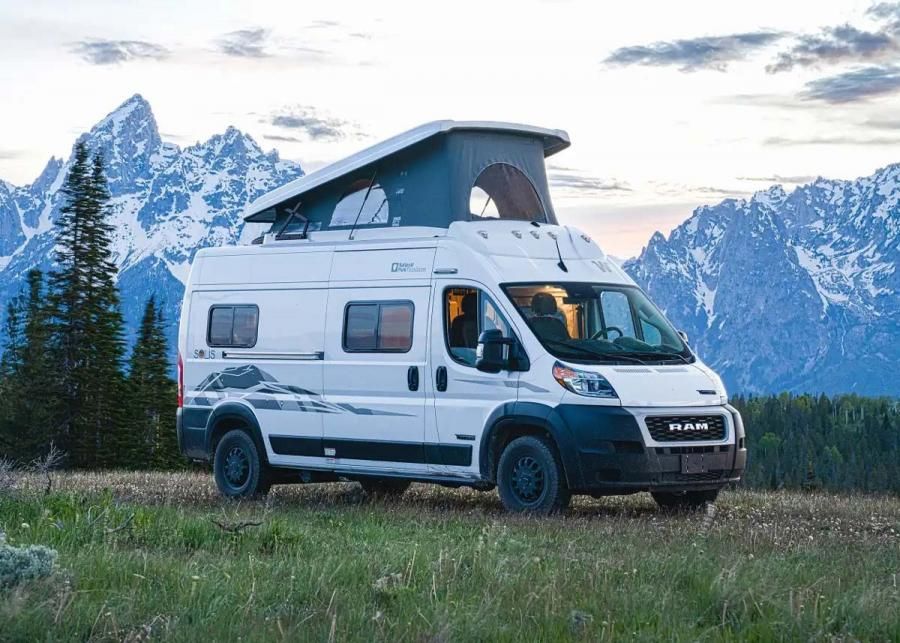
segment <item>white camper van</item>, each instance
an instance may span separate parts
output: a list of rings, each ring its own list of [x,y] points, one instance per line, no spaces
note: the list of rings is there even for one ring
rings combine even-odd
[[[357,480],[371,493],[400,494],[414,481],[497,490],[508,510],[544,513],[564,509],[572,494],[607,495],[649,491],[662,506],[695,506],[714,500],[721,487],[740,478],[746,462],[743,425],[721,382],[632,280],[583,232],[558,224],[550,201],[543,159],[570,145],[565,132],[504,123],[440,121],[421,126],[275,190],[249,206],[245,221],[271,225],[252,245],[201,250],[195,258],[187,284],[180,325],[178,434],[182,452],[194,459],[212,461],[217,485],[225,496],[259,495],[277,483]]]

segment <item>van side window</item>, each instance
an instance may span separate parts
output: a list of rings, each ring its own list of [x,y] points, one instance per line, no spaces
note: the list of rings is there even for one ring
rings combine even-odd
[[[345,352],[407,352],[412,348],[413,332],[414,306],[412,302],[356,302],[346,305],[343,334],[343,347]]]
[[[476,358],[475,354],[479,336],[484,330],[499,329],[506,338],[512,336],[511,328],[499,309],[490,297],[478,289],[463,287],[453,287],[445,289],[445,335],[449,353],[454,360],[462,364],[474,367]]]
[[[238,347],[249,348],[255,346],[257,341],[259,312],[258,307],[254,305],[217,305],[210,308],[207,335],[207,345],[218,347]]]

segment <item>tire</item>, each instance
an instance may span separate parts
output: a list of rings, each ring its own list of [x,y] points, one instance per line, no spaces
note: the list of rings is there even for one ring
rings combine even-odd
[[[556,452],[552,445],[542,438],[530,436],[524,436],[515,439],[506,446],[501,455],[497,473],[497,485],[501,501],[506,510],[512,512],[546,515],[565,510],[572,496],[566,484],[563,468]]]
[[[719,493],[718,489],[704,490],[680,492],[651,492],[652,496],[660,508],[668,510],[681,511],[695,511],[703,507],[708,503],[714,503]]]
[[[215,451],[213,466],[215,481],[221,494],[230,498],[244,498],[267,494],[272,484],[271,475],[267,464],[261,455],[252,437],[245,430],[237,429],[227,432],[218,443]]]
[[[409,487],[411,483],[409,480],[390,478],[370,478],[359,480],[362,488],[366,495],[374,498],[395,497],[401,496]]]

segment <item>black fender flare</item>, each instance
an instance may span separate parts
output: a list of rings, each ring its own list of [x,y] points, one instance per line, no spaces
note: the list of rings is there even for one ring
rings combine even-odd
[[[239,423],[248,428],[262,456],[267,460],[265,445],[257,417],[251,408],[242,403],[234,401],[226,401],[216,406],[212,411],[208,419],[205,434],[205,449],[211,461],[214,457],[213,448],[213,441],[217,434],[218,428],[224,423]]]
[[[533,402],[508,402],[497,407],[487,419],[479,450],[479,470],[482,478],[494,482],[494,473],[490,464],[490,447],[494,434],[511,424],[533,426],[546,431],[555,442],[561,459],[567,482],[570,488],[579,488],[583,478],[574,435],[552,406]]]

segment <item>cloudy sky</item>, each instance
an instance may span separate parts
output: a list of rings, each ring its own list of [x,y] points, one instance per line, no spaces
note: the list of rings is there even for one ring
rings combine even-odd
[[[74,138],[135,92],[152,104],[163,138],[184,146],[202,140],[232,124],[311,170],[391,134],[439,118],[509,120],[569,130],[574,146],[549,160],[554,197],[561,219],[590,231],[611,253],[627,257],[638,252],[654,230],[669,231],[698,205],[749,194],[778,181],[788,188],[816,177],[855,178],[900,158],[900,3],[757,0],[751,4],[713,1],[598,3],[561,0],[494,2],[458,0],[439,10],[432,3],[302,2],[156,0],[152,2],[0,0],[0,178],[19,185],[31,182],[51,155],[67,155]]]

